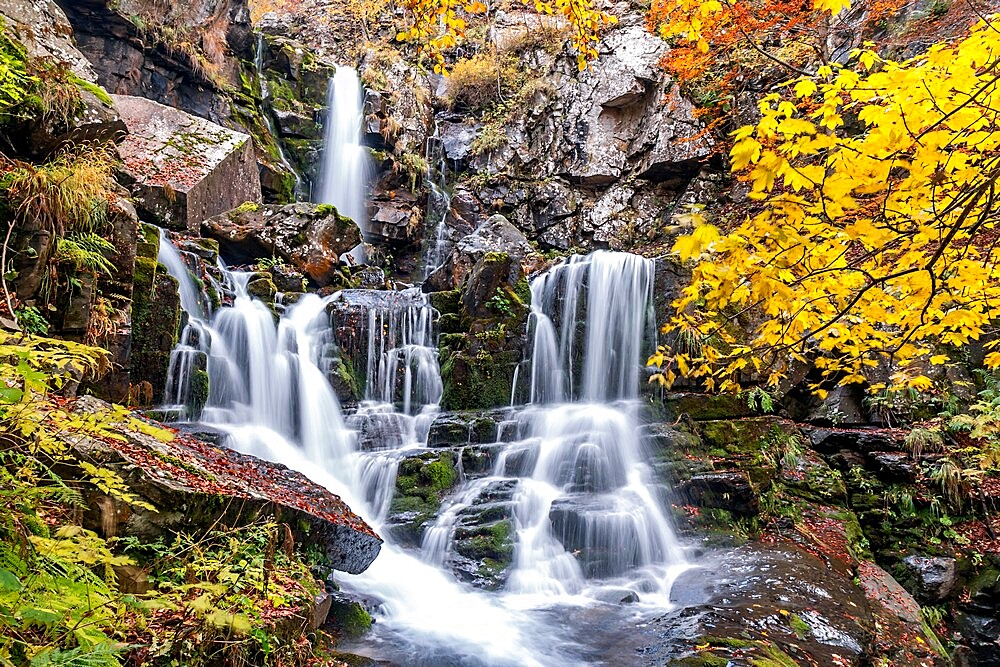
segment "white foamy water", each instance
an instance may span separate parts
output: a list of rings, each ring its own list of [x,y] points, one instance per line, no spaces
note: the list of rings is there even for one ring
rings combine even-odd
[[[666,607],[670,584],[685,564],[644,457],[637,431],[637,390],[644,346],[650,343],[652,263],[622,253],[597,253],[556,267],[532,282],[530,405],[512,408],[504,427],[506,443],[487,477],[463,482],[443,504],[437,519],[426,528],[422,549],[406,549],[387,542],[375,562],[361,575],[337,575],[343,585],[381,602],[372,638],[354,649],[412,665],[586,665],[586,638],[577,638],[559,610],[592,609],[617,591],[636,591],[641,599],[637,610]],[[435,313],[418,290],[402,294],[353,290],[325,298],[304,295],[276,321],[266,305],[246,294],[247,274],[222,270],[234,302],[210,315],[188,315],[198,333],[196,350],[204,355],[212,387],[201,420],[227,433],[232,448],[289,466],[335,492],[383,535],[399,461],[423,448],[443,390],[436,355]],[[514,557],[504,589],[490,593],[458,581],[448,567],[458,518],[492,482],[513,484]],[[363,403],[346,418],[328,379],[339,346],[328,310],[340,299],[365,312],[367,364]],[[365,447],[350,425],[370,427]],[[193,279],[173,265],[178,281]],[[182,344],[175,354],[189,353]]]

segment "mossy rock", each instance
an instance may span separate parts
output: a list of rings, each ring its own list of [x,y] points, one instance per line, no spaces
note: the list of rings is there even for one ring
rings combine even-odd
[[[247,290],[248,294],[265,302],[268,303],[273,302],[277,289],[273,281],[269,277],[265,278],[261,277],[250,281],[247,285]]]
[[[508,406],[518,360],[516,351],[504,350],[490,354],[484,353],[473,356],[463,352],[449,352],[445,354],[441,368],[444,390],[441,405],[444,410],[476,410]]]
[[[696,421],[735,419],[753,416],[757,413],[748,406],[747,400],[744,396],[737,394],[670,393],[662,399],[665,420],[674,421],[685,414]]]
[[[437,292],[433,292],[429,294],[429,300],[431,305],[442,314],[459,314],[461,306],[460,300],[461,296],[461,290],[456,290]]]
[[[371,616],[361,603],[344,594],[334,593],[332,602],[325,626],[333,631],[342,639],[356,639],[367,633],[371,628],[373,622]]]

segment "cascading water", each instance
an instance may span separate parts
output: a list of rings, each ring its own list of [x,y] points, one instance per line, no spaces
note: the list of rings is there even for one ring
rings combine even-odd
[[[327,98],[327,115],[324,128],[324,147],[321,165],[318,190],[314,194],[315,202],[334,205],[342,215],[349,217],[357,223],[363,234],[367,234],[367,222],[366,197],[368,182],[369,160],[367,150],[361,143],[364,96],[357,70],[346,66],[338,66],[334,77],[330,79]]]
[[[427,140],[426,160],[428,168],[424,181],[428,191],[427,211],[425,229],[435,229],[434,239],[427,239],[424,264],[424,279],[445,262],[451,250],[451,244],[446,223],[451,204],[452,194],[449,187],[447,162],[437,123],[435,122],[434,134]]]
[[[652,267],[646,260],[618,253],[596,253],[555,267],[532,283],[531,405],[512,409],[500,436],[502,452],[488,476],[464,482],[425,533],[422,549],[405,549],[388,542],[366,573],[339,578],[344,586],[380,600],[380,618],[369,644],[349,648],[409,665],[568,665],[600,663],[589,648],[585,621],[568,628],[560,619],[567,609],[586,609],[598,619],[661,609],[668,605],[665,594],[683,561],[642,454],[637,432],[637,392],[644,340],[649,331]],[[224,271],[233,304],[205,317],[188,315],[200,328],[197,350],[204,355],[211,388],[202,420],[228,434],[230,447],[293,467],[338,494],[383,535],[400,459],[427,450],[427,430],[441,396],[433,310],[417,290],[400,293],[347,290],[324,299],[308,294],[286,309],[276,325],[270,309],[245,293],[248,274]],[[498,483],[514,489],[510,505],[515,534],[514,560],[504,590],[489,593],[459,582],[448,570],[458,517]],[[365,348],[365,400],[345,418],[329,381],[332,363],[358,343]],[[642,601],[629,612],[601,601],[623,590],[638,592]],[[363,332],[338,320],[353,309],[362,311]],[[173,265],[176,278],[193,284],[193,276]]]

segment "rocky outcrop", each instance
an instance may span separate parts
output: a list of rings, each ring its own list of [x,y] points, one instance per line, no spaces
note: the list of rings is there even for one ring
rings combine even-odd
[[[539,44],[519,54],[522,65],[534,76],[520,93],[524,101],[501,123],[483,123],[479,118],[458,116],[440,124],[446,155],[476,176],[459,183],[455,195],[473,215],[504,214],[530,237],[549,247],[568,249],[575,246],[626,248],[665,225],[667,212],[680,200],[687,185],[714,151],[710,138],[699,136],[700,126],[689,103],[658,64],[668,46],[647,31],[639,16],[625,15],[618,26],[608,31],[598,47],[599,57],[583,72],[577,72],[574,61]],[[492,35],[495,44],[517,43],[508,33],[522,31],[526,20],[521,14],[499,15]],[[457,226],[464,216],[455,211],[449,223]]]
[[[62,146],[91,142],[108,141],[125,131],[125,126],[106,92],[96,83],[97,77],[89,61],[77,48],[73,36],[73,29],[62,9],[52,0],[10,0],[0,4],[0,14],[8,30],[23,45],[27,59],[46,64],[52,69],[40,85],[65,88],[61,95],[76,97],[67,113],[45,113],[43,108],[6,116],[1,135],[14,152],[34,159],[43,158]]]
[[[260,182],[250,136],[230,130],[206,120],[143,98],[114,95],[114,100],[128,127],[130,133],[119,146],[126,174],[141,214],[163,227],[197,233],[203,220],[246,202],[261,202]]]
[[[248,76],[245,63],[252,60],[252,40],[249,10],[244,0],[196,0],[182,4],[167,4],[153,0],[127,0],[111,3],[100,0],[75,0],[62,3],[75,30],[79,49],[91,62],[102,85],[113,94],[145,97],[221,124],[248,129],[239,123],[240,110],[226,88],[242,90],[241,76]]]
[[[333,206],[298,203],[286,205],[246,205],[206,220],[201,225],[202,233],[219,241],[222,254],[229,261],[237,263],[251,262],[259,258],[273,257],[283,260],[307,276],[319,286],[326,286],[342,278],[340,257],[361,243],[360,230],[354,222],[338,213]]]
[[[166,532],[225,524],[231,527],[266,517],[287,524],[303,545],[316,545],[330,568],[356,574],[364,571],[380,551],[381,539],[334,494],[285,467],[160,429],[150,433],[124,422],[115,426],[122,439],[102,440],[81,436],[73,440],[73,454],[80,459],[115,471],[126,480],[131,497],[124,500],[94,489],[86,500],[91,509],[84,518],[84,525],[106,536],[134,536],[151,541]],[[86,413],[104,412],[111,406],[86,396],[76,401],[75,410]],[[157,511],[146,509],[141,503],[152,505]]]

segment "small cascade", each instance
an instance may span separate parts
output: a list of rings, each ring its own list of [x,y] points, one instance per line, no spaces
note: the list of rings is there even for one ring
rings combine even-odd
[[[308,193],[304,180],[287,157],[279,137],[279,133],[276,127],[272,116],[268,109],[264,108],[261,113],[268,131],[274,139],[274,143],[277,149],[280,162],[295,179],[293,194],[296,201],[308,198]],[[263,33],[258,33],[254,53],[254,64],[260,87],[262,100],[266,100],[269,96],[269,87],[263,72],[264,42]]]
[[[607,585],[623,586],[664,600],[675,575],[684,564],[683,552],[675,537],[645,459],[639,432],[637,396],[645,346],[652,344],[655,329],[652,310],[653,262],[634,255],[598,251],[588,256],[575,256],[535,279],[531,285],[531,404],[511,410],[515,433],[494,467],[491,478],[476,481],[480,485],[515,477],[519,482],[512,501],[516,540],[513,565],[505,589],[510,593],[557,599]],[[475,500],[460,494],[455,504],[443,512],[425,544],[440,561],[441,540],[454,529],[455,506]]]
[[[334,205],[342,215],[349,217],[357,223],[363,234],[367,236],[368,224],[366,197],[370,169],[367,149],[361,145],[364,95],[359,76],[355,69],[347,66],[338,66],[334,77],[330,79],[327,98],[327,114],[324,131],[324,146],[321,165],[318,190],[314,192],[315,202]]]
[[[339,577],[343,586],[380,600],[377,644],[347,648],[414,665],[534,665],[542,667],[589,664],[586,636],[563,623],[566,611],[585,608],[600,614],[621,615],[620,607],[601,602],[624,591],[638,592],[641,602],[633,608],[659,615],[669,605],[667,592],[684,562],[644,455],[638,432],[638,385],[646,346],[654,343],[651,311],[652,263],[630,254],[600,252],[569,260],[533,280],[530,328],[530,404],[511,408],[498,425],[492,469],[476,478],[462,480],[425,528],[421,548],[404,549],[388,539],[375,563],[361,575]],[[338,494],[382,535],[392,536],[389,516],[401,461],[430,454],[428,433],[443,392],[437,349],[436,312],[417,288],[401,291],[345,290],[324,298],[309,294],[288,305],[276,324],[271,309],[246,293],[249,274],[221,268],[225,290],[232,295],[232,306],[188,317],[198,333],[177,348],[198,353],[211,385],[201,421],[227,434],[228,444],[237,450],[288,465]],[[487,592],[459,582],[452,572],[457,531],[488,498],[490,512],[503,512],[512,527],[513,559],[501,591]],[[336,365],[353,367],[364,400],[345,414],[331,384]],[[184,307],[197,309],[198,299],[187,294]],[[178,362],[176,377],[192,371]]]
[[[428,169],[424,182],[428,189],[428,198],[425,222],[425,233],[434,228],[434,236],[427,235],[424,265],[424,279],[445,263],[452,248],[446,223],[451,204],[452,193],[448,181],[448,172],[447,161],[439,131],[437,121],[435,121],[434,134],[427,139],[426,158]]]
[[[191,270],[197,265],[193,257],[181,253],[173,244],[166,230],[159,229],[158,262],[166,267],[169,274],[177,280],[182,311],[187,314],[187,320],[176,347],[171,351],[164,394],[165,412],[180,420],[192,419],[198,416],[197,380],[206,370],[208,355],[208,339],[203,325],[211,310],[211,302],[203,284]]]

